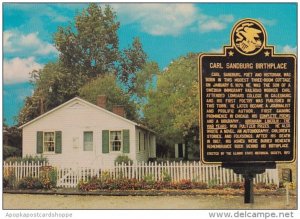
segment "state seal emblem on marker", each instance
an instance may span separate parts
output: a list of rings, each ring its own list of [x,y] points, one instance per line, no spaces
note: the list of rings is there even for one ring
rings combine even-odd
[[[237,51],[244,55],[254,55],[258,53],[264,48],[265,44],[266,34],[264,29],[259,22],[256,21],[251,19],[245,19],[236,24],[234,28],[233,27],[232,38],[232,42]]]

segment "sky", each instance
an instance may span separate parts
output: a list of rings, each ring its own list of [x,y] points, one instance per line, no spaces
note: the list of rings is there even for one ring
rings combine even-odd
[[[230,32],[235,23],[240,19],[251,18],[259,20],[264,26],[267,32],[267,44],[275,46],[275,53],[297,53],[297,7],[296,3],[187,3],[112,3],[111,5],[117,14],[117,18],[121,25],[118,32],[121,49],[127,47],[131,44],[134,37],[139,37],[150,61],[156,61],[162,69],[166,68],[172,61],[190,52],[221,52],[222,46],[230,44]],[[53,45],[53,35],[60,26],[66,26],[74,21],[74,16],[84,8],[88,8],[88,4],[78,3],[3,3],[3,40],[2,44],[3,52],[2,68],[3,72],[3,117],[9,126],[16,124],[16,118],[23,105],[26,97],[32,95],[33,88],[29,81],[29,72],[42,68],[46,63],[57,61],[59,53]]]

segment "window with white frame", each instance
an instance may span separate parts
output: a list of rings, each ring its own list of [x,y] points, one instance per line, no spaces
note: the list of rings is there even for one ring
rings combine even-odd
[[[122,131],[110,131],[110,143],[111,151],[121,151],[122,145]]]
[[[93,151],[93,132],[91,131],[85,131],[84,134],[84,151]]]
[[[44,148],[44,152],[54,152],[55,150],[55,132],[44,132],[43,144]]]

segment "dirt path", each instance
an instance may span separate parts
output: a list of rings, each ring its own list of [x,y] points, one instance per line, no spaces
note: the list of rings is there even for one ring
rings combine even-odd
[[[165,196],[101,196],[57,195],[40,195],[18,194],[3,194],[3,205],[4,209],[296,209],[296,197],[290,197],[290,206],[286,206],[286,196],[255,196],[255,204],[243,204],[243,196]]]

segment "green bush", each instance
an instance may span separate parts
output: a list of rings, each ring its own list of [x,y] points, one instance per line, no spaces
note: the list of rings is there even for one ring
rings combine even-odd
[[[153,174],[148,174],[144,176],[143,179],[143,181],[144,179],[146,183],[149,184],[154,184],[155,182]]]
[[[15,188],[16,183],[16,179],[14,175],[10,175],[12,176],[4,177],[4,178],[6,182],[6,184],[4,188],[11,188],[9,189]]]
[[[41,168],[39,178],[27,177],[24,178],[20,180],[18,184],[18,188],[23,189],[51,189],[55,187],[56,187],[57,179],[57,169],[50,166],[44,166],[42,167]]]
[[[192,189],[193,187],[193,183],[189,180],[181,180],[177,185],[177,189],[184,190],[188,189]]]
[[[261,189],[276,190],[277,189],[277,185],[273,184],[260,183],[256,183],[258,184],[255,184],[255,188],[257,189]]]
[[[56,168],[55,168],[51,166],[43,166],[42,168],[41,166],[40,179],[42,183],[44,189],[50,189],[56,187],[57,181],[57,172]]]
[[[10,157],[20,157],[22,154],[21,150],[19,148],[11,146],[4,145],[3,148],[3,158],[4,160]]]
[[[100,189],[102,188],[102,184],[101,179],[95,178],[97,177],[93,177],[88,181],[86,182],[82,180],[79,182],[77,188],[82,191],[91,191],[95,190]]]
[[[218,181],[219,180],[215,178],[210,180],[209,179],[208,185],[210,188],[214,188],[219,185]]]
[[[15,174],[12,168],[6,167],[3,170],[3,188],[9,188],[11,189],[15,187],[16,185],[16,179]]]
[[[111,179],[111,177],[108,171],[103,171],[101,174],[101,180],[103,181],[107,181]],[[123,177],[118,177],[121,178]]]
[[[163,171],[162,176],[163,178],[161,179],[165,182],[171,182],[172,179],[170,175],[167,171]]]
[[[161,180],[162,181],[154,181],[154,176],[150,174],[145,176],[142,180],[122,178],[113,179],[104,177],[99,177],[101,178],[94,177],[86,181],[80,181],[78,185],[78,189],[82,191],[108,190],[149,190],[174,189],[182,190],[195,189],[206,189],[210,188],[207,183],[203,182],[197,182],[183,179],[178,182],[169,182]],[[212,188],[219,189],[224,189],[225,187],[229,188],[238,189],[243,189],[243,182],[231,182],[225,185],[220,185],[214,184]],[[261,183],[256,185],[257,188],[272,189],[276,188],[276,185],[268,185]]]
[[[3,178],[3,188],[8,188],[9,186],[9,180],[7,178]]]
[[[42,189],[43,187],[43,185],[39,178],[26,177],[26,178],[21,179],[18,185],[18,188],[23,189]]]
[[[157,181],[153,184],[152,189],[158,190],[163,189],[171,189],[172,187],[171,188],[171,184],[170,182],[162,181]]]
[[[207,189],[208,188],[208,184],[204,182],[193,182],[193,188],[196,189]]]
[[[142,188],[142,183],[138,181],[135,179],[114,179],[116,180],[109,179],[105,181],[103,181],[99,178],[94,177],[89,180],[90,181],[84,182],[85,181],[80,181],[78,185],[78,189],[82,191],[104,190],[113,190],[117,189],[122,190],[137,190]]]
[[[31,156],[27,156],[26,154],[26,156],[22,158],[23,157],[10,157],[5,160],[5,162],[10,163],[8,162],[15,163],[21,163],[21,162],[25,163],[27,162],[31,164],[34,164],[46,162],[46,163],[48,162],[47,158],[46,158],[42,156],[36,156],[34,157],[30,155]]]
[[[127,165],[132,165],[133,163],[133,161],[126,155],[119,155],[115,160],[115,164],[121,164],[123,163]]]
[[[167,189],[178,189],[182,190],[191,189],[208,189],[208,184],[201,182],[192,182],[189,180],[182,180],[178,182],[155,181],[154,180],[152,175],[148,175],[141,180],[133,179],[122,178],[112,179],[106,179],[94,177],[87,181],[80,181],[77,187],[79,190],[84,191],[107,190],[149,190],[156,189],[154,190]]]
[[[225,185],[226,188],[239,189],[243,189],[244,187],[244,183],[242,182],[230,182]]]
[[[56,168],[52,168],[49,172],[49,174],[48,174],[52,187],[56,187],[57,183],[57,170]]]

